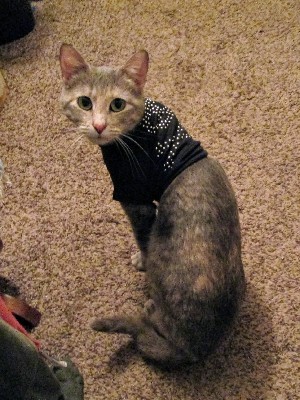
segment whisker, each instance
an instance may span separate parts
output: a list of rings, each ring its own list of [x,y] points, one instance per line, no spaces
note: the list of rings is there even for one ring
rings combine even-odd
[[[71,145],[73,147],[79,142],[80,142],[85,135],[83,134],[82,134],[77,138],[75,139]]]
[[[68,127],[64,127],[66,128],[62,128],[61,131],[62,134],[68,134],[72,133],[70,134],[76,133],[77,130],[73,127],[72,128]]]
[[[128,150],[124,145],[123,141],[119,138],[119,137],[115,139],[117,146],[121,153],[121,150],[122,148],[124,152],[129,161],[130,166],[133,177],[135,175],[134,173],[132,161],[131,156],[132,155],[128,154]],[[119,148],[121,147],[121,149]]]
[[[118,141],[118,142],[122,144],[122,147],[126,153],[127,157],[132,161],[134,168],[135,166],[136,171],[139,175],[140,172],[145,178],[146,176],[139,162],[131,148],[129,147],[127,143],[125,143],[119,136]],[[132,170],[132,172],[134,176],[134,172]]]
[[[141,171],[143,175],[143,173],[142,169],[136,157],[128,145],[120,138],[119,137],[119,142],[121,143],[123,148],[128,156],[128,157],[132,162],[133,167],[134,167],[137,174],[141,173],[139,172]],[[133,171],[133,175],[134,177],[134,173]]]
[[[154,164],[155,164],[153,160],[141,145],[131,137],[125,134],[120,135],[123,136],[127,138],[136,144],[146,155],[153,163]]]
[[[128,149],[128,150],[131,155],[134,162],[135,162],[136,168],[138,172],[140,171],[145,178],[146,176],[141,165],[140,164],[135,154],[134,153],[134,152],[128,144],[124,142],[125,141],[121,139],[124,144]]]

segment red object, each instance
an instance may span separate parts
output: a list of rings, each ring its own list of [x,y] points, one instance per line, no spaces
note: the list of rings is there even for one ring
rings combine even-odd
[[[15,329],[22,333],[31,341],[32,341],[39,351],[40,346],[40,342],[31,337],[31,336],[26,330],[17,320],[14,316],[13,314],[6,304],[2,296],[0,294],[0,318],[2,319],[11,326]]]

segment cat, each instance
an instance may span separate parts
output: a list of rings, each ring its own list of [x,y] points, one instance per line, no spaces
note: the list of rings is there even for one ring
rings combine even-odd
[[[60,63],[63,80],[61,99],[63,111],[67,117],[78,125],[78,131],[100,148],[114,186],[113,198],[120,202],[130,221],[141,255],[134,260],[139,269],[144,269],[149,286],[149,298],[143,310],[135,315],[124,315],[101,318],[92,322],[91,327],[98,331],[129,334],[135,341],[138,349],[143,357],[164,367],[175,367],[202,360],[211,353],[226,335],[243,298],[245,290],[245,279],[241,257],[241,236],[237,204],[233,190],[222,167],[183,128],[172,111],[160,103],[144,97],[143,92],[148,70],[149,56],[145,50],[137,51],[122,68],[89,66],[73,45],[63,44],[60,50]]]

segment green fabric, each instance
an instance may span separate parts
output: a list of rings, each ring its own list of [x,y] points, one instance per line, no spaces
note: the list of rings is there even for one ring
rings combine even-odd
[[[63,399],[62,393],[59,383],[54,376],[49,368],[36,350],[35,346],[20,333],[0,319],[0,386],[1,400],[54,400]]]
[[[68,357],[63,361],[66,361],[68,366],[67,368],[59,367],[53,367],[53,372],[60,383],[61,389],[64,395],[65,400],[79,400],[83,399],[83,394],[84,384],[83,379],[78,369],[72,361]]]
[[[68,368],[54,368],[53,373],[38,352],[35,347],[25,336],[14,329],[0,319],[0,400],[83,400],[83,380],[78,370],[70,360],[67,360],[68,364]]]

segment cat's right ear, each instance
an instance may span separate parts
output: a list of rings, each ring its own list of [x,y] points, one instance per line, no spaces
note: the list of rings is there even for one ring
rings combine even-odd
[[[66,83],[75,75],[83,71],[88,71],[89,67],[82,57],[72,45],[66,44],[62,44],[60,51],[60,57],[59,55],[61,69],[63,78]]]
[[[144,50],[140,50],[140,51],[136,53],[129,59],[125,65],[122,70],[132,78],[135,82],[140,90],[142,91],[146,81],[147,72],[148,72],[149,57],[148,53]]]

